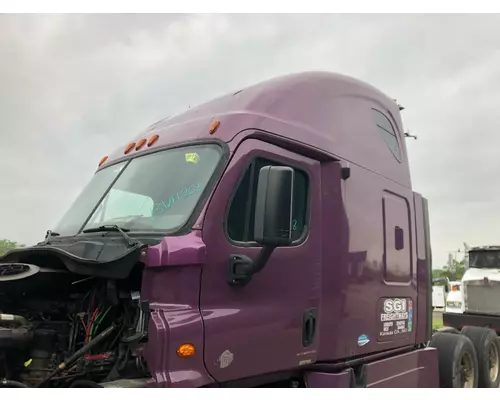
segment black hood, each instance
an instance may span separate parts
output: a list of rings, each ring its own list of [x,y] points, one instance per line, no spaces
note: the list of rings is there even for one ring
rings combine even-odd
[[[84,240],[76,238],[54,241],[50,243],[43,242],[36,245],[12,250],[0,258],[0,263],[26,263],[48,268],[62,264],[70,271],[77,274],[112,279],[123,279],[127,277],[133,268],[139,261],[141,252],[147,245],[138,240],[133,246],[129,246],[121,237],[99,237],[98,239]]]

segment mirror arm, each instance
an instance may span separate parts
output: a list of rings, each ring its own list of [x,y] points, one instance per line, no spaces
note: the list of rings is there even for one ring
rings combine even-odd
[[[245,255],[231,255],[228,267],[228,282],[230,285],[243,286],[250,282],[253,275],[261,271],[265,266],[276,246],[263,246],[255,260],[253,260],[249,257]]]
[[[276,246],[263,246],[257,257],[254,261],[252,268],[252,275],[257,273],[261,271],[265,266]]]

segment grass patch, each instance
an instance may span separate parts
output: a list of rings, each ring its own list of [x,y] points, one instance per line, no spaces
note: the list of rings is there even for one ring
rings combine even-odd
[[[442,317],[435,317],[434,315],[432,323],[432,328],[434,329],[438,329],[443,327],[443,322]]]

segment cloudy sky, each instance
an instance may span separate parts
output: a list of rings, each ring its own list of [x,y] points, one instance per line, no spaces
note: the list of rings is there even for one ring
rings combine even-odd
[[[42,239],[46,230],[53,227],[94,172],[99,159],[157,120],[219,95],[274,76],[306,70],[328,70],[353,76],[373,84],[404,105],[403,118],[406,129],[420,138],[416,141],[407,139],[411,160],[414,189],[429,198],[431,210],[431,230],[435,267],[445,264],[449,251],[459,248],[464,240],[473,245],[499,243],[500,161],[500,15],[147,15],[136,15],[0,15],[0,164],[2,175],[0,194],[0,236],[30,245]]]

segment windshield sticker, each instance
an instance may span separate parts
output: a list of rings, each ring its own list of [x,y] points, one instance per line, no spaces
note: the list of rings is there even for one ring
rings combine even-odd
[[[295,231],[297,230],[297,224],[298,222],[295,218],[292,222],[292,230]]]
[[[195,184],[184,188],[180,191],[173,195],[167,200],[158,202],[154,204],[153,209],[153,214],[159,216],[157,215],[162,215],[165,211],[169,209],[178,201],[186,198],[197,192],[200,192],[202,189],[200,184]]]
[[[198,163],[200,158],[198,154],[193,152],[191,153],[187,153],[185,154],[185,158],[186,162],[196,164]]]

